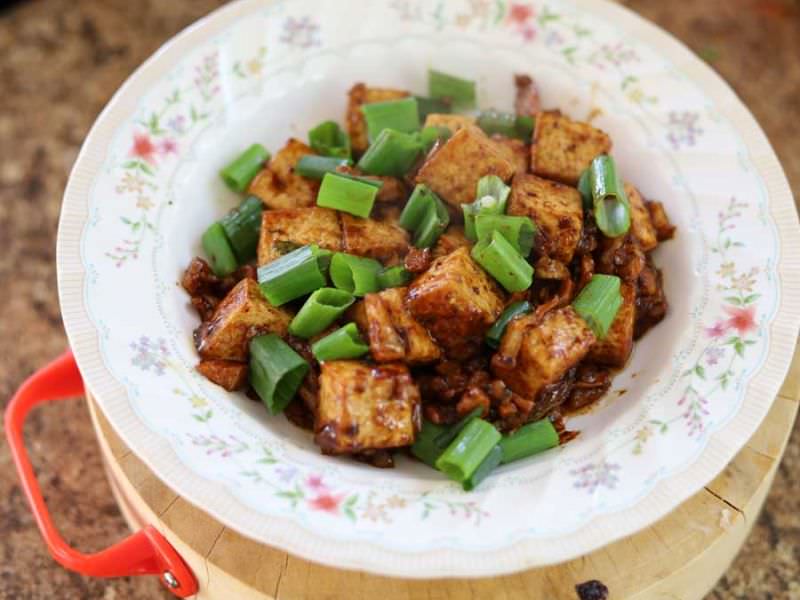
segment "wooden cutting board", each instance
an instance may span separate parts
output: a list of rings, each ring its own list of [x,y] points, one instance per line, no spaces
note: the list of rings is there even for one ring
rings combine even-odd
[[[88,403],[111,485],[122,512],[130,526],[135,529],[150,523],[162,532],[192,568],[200,585],[199,600],[329,599],[368,600],[520,599],[576,600],[575,584],[596,578],[610,588],[610,599],[648,600],[662,598],[686,600],[703,598],[729,566],[756,520],[765,499],[794,424],[800,398],[800,353],[796,353],[790,372],[762,426],[728,466],[716,479],[662,520],[640,532],[583,557],[558,565],[490,579],[434,580],[404,580],[324,567],[253,541],[229,529],[176,494],[160,480],[124,445],[89,396]]]

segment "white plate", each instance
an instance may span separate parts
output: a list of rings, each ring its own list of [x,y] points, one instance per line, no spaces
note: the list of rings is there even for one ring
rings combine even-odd
[[[58,242],[59,287],[66,329],[87,384],[120,436],[170,487],[227,525],[255,539],[318,562],[407,577],[486,576],[552,563],[582,554],[654,522],[714,477],[757,429],[786,373],[798,330],[798,236],[796,211],[785,177],[761,130],[728,87],[705,65],[668,35],[618,6],[592,0],[546,2],[381,0],[368,2],[248,1],[228,5],[177,36],[134,74],[100,115],[80,154],[65,195]],[[544,103],[581,119],[600,110],[594,124],[610,132],[623,174],[649,197],[662,200],[678,227],[677,238],[656,250],[672,308],[666,320],[636,345],[630,364],[616,380],[601,408],[569,423],[583,432],[578,440],[555,451],[503,468],[476,492],[466,493],[428,468],[404,459],[390,472],[321,456],[308,435],[239,394],[228,394],[196,374],[191,332],[198,322],[176,280],[198,248],[203,229],[238,201],[219,181],[218,168],[255,140],[276,151],[290,134],[303,138],[309,127],[325,118],[342,120],[347,90],[356,80],[424,92],[428,66],[478,80],[481,106],[511,109],[513,72],[531,72],[541,87]]]

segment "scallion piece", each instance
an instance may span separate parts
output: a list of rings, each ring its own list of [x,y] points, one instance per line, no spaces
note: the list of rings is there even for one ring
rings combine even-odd
[[[324,156],[343,158],[351,158],[351,150],[350,139],[347,133],[334,121],[329,120],[321,123],[309,131],[309,144],[315,151]]]
[[[378,272],[377,277],[377,282],[381,289],[385,289],[405,286],[412,280],[412,273],[410,272],[401,265],[396,265],[391,267],[387,267]]]
[[[330,264],[333,254],[333,252],[327,249],[316,247],[318,246],[313,246],[312,249],[314,254],[317,259],[318,265],[321,272],[325,275],[328,273]]]
[[[350,293],[334,288],[320,288],[311,294],[289,325],[289,332],[293,335],[307,339],[323,331],[341,315],[353,304],[354,298]]]
[[[314,245],[307,245],[292,251],[259,268],[258,273],[258,280],[263,294],[273,306],[280,306],[303,295],[308,294],[324,286],[326,281],[317,256],[318,248]]]
[[[252,386],[271,414],[275,415],[283,411],[292,399],[309,370],[309,364],[276,334],[268,334],[254,337],[250,343],[250,363],[249,378]]]
[[[416,96],[418,112],[420,120],[423,124],[429,114],[448,114],[452,112],[452,108],[450,103],[442,99]]]
[[[234,272],[238,267],[238,263],[232,247],[227,237],[224,229],[221,223],[215,221],[205,232],[202,237],[202,245],[205,253],[209,260],[210,265],[217,276],[224,277]]]
[[[481,463],[469,477],[463,481],[462,486],[465,491],[470,491],[474,489],[484,480],[489,476],[494,469],[501,464],[503,457],[502,447],[498,444],[493,447]]]
[[[446,430],[446,427],[438,425],[424,419],[420,432],[417,435],[414,443],[411,447],[411,451],[413,455],[434,469],[436,461],[442,453],[444,449],[436,441],[438,437]]]
[[[426,212],[416,229],[412,241],[413,245],[418,248],[429,248],[433,246],[448,226],[450,221],[449,212],[440,199],[434,195],[433,200],[426,210]]]
[[[533,116],[525,115],[518,115],[516,118],[516,124],[517,137],[526,142],[530,143],[535,126],[535,119]]]
[[[505,464],[531,456],[559,445],[559,437],[558,433],[550,420],[545,418],[525,425],[512,434],[503,437],[499,443],[503,453],[501,462]]]
[[[536,230],[531,218],[524,216],[496,215],[487,214],[478,214],[475,218],[475,226],[476,236],[479,241],[490,236],[493,231],[499,231],[514,248],[524,257],[528,256],[532,248]]]
[[[457,422],[445,428],[445,429],[440,435],[436,437],[435,442],[442,450],[446,449],[466,426],[474,419],[480,417],[483,411],[483,407],[479,406],[468,413]]]
[[[486,111],[482,111],[477,118],[477,125],[488,135],[498,134],[509,138],[516,137],[517,133],[516,124],[516,115],[491,109]]]
[[[446,141],[453,135],[449,128],[441,126],[426,126],[419,133],[419,138],[424,148],[425,152],[428,152],[438,140]]]
[[[404,133],[390,129],[384,129],[359,160],[358,167],[367,174],[403,177],[412,168],[424,149],[423,145],[418,136]]]
[[[305,155],[298,162],[295,168],[295,172],[302,176],[312,179],[321,180],[326,173],[335,173],[340,166],[349,166],[353,163],[348,158],[344,158],[329,156]]]
[[[455,110],[467,110],[474,109],[476,105],[476,86],[474,81],[464,79],[438,71],[430,69],[428,73],[429,96],[433,98],[444,100],[450,103]]]
[[[244,192],[252,180],[270,157],[270,153],[260,144],[253,144],[220,172],[220,176],[229,188],[237,192]]]
[[[621,283],[619,277],[610,275],[594,274],[588,284],[584,287],[573,301],[572,305],[575,310],[587,323],[598,339],[604,338],[613,322],[622,303],[620,289]]]
[[[586,168],[581,174],[578,183],[577,188],[580,193],[584,210],[590,210],[593,206],[593,201],[591,177],[591,168]]]
[[[509,292],[523,291],[531,286],[534,269],[505,238],[499,231],[494,230],[490,236],[480,241],[473,247],[471,253],[472,257]]]
[[[469,240],[474,242],[478,240],[475,228],[475,217],[480,214],[504,215],[506,208],[507,200],[511,190],[500,178],[494,175],[489,175],[481,178],[476,186],[476,200],[470,204],[462,204],[465,224],[465,235]]]
[[[462,483],[469,478],[501,439],[501,434],[489,423],[481,419],[472,419],[436,461],[436,467],[452,479]]]
[[[630,227],[630,205],[626,195],[613,158],[608,155],[600,155],[591,162],[591,186],[595,220],[599,229],[605,236],[613,238],[627,233]]]
[[[532,308],[529,302],[525,301],[519,301],[509,305],[486,333],[485,340],[488,345],[493,348],[498,348],[508,324],[517,317],[531,312]]]
[[[367,125],[368,139],[373,142],[384,129],[390,129],[406,133],[417,132],[420,128],[420,120],[416,97],[406,97],[400,99],[364,104],[361,109]]]
[[[349,293],[360,297],[370,293],[379,291],[378,274],[382,269],[382,264],[373,259],[338,252],[333,255],[330,265],[330,275],[333,282],[336,287]]]
[[[409,231],[413,231],[417,229],[427,213],[429,207],[433,202],[436,197],[435,193],[425,184],[417,184],[414,189],[398,219],[398,224],[405,229]]]
[[[317,205],[342,211],[360,217],[365,218],[369,216],[373,206],[380,186],[364,181],[329,172],[324,175],[317,197]]]
[[[476,194],[476,198],[492,197],[497,201],[498,205],[499,214],[504,214],[506,209],[507,200],[512,189],[499,177],[495,175],[487,175],[480,178],[477,185]]]
[[[356,358],[364,355],[369,351],[369,347],[362,339],[355,324],[351,322],[314,343],[311,347],[312,353],[319,362],[330,360],[340,360]]]
[[[251,196],[243,201],[238,208],[232,211],[220,220],[231,247],[239,263],[243,264],[255,257],[259,239],[263,205],[259,197]]]

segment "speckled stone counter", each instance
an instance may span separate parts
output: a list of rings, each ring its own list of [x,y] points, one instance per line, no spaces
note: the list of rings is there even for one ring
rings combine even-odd
[[[216,1],[39,0],[0,7],[0,288],[6,293],[0,305],[0,400],[4,403],[24,378],[66,347],[56,294],[55,237],[62,190],[81,143],[96,116],[128,74],[172,35],[221,3]],[[795,190],[800,190],[800,3],[796,0],[707,0],[692,2],[668,2],[661,0],[629,0],[624,3],[674,33],[713,65],[729,82],[755,114],[775,146]],[[47,499],[66,538],[81,549],[97,551],[127,533],[106,482],[85,405],[76,401],[48,407],[30,418],[31,450]],[[67,572],[49,558],[15,479],[5,443],[0,446],[0,598],[19,600],[29,598],[93,598],[112,599],[168,598],[154,579],[92,580]],[[800,598],[800,476],[800,436],[793,436],[764,511],[737,560],[709,597],[717,599]]]

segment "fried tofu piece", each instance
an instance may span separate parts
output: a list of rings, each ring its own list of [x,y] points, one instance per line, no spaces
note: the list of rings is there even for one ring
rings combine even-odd
[[[427,185],[451,206],[459,210],[461,204],[475,201],[477,183],[484,175],[497,175],[504,181],[508,181],[515,172],[515,166],[498,146],[477,127],[469,126],[459,130],[440,148],[427,158],[417,174],[416,181]]]
[[[340,250],[342,246],[342,233],[338,217],[334,209],[315,207],[263,211],[258,251],[258,266],[266,264],[299,246],[314,244],[333,251]]]
[[[314,206],[316,198],[320,182],[303,177],[295,173],[296,165],[303,156],[316,154],[311,147],[294,138],[290,138],[284,147],[275,154],[266,167],[259,172],[249,186],[248,193],[259,197],[268,208],[281,209]]]
[[[575,186],[581,174],[596,156],[609,153],[612,145],[610,137],[605,133],[584,122],[574,121],[558,113],[552,112],[542,112],[537,115],[531,150],[531,170],[537,175]]]
[[[378,293],[367,294],[364,299],[364,316],[372,357],[379,362],[401,361],[410,364],[421,364],[436,361],[441,357],[441,352],[426,329],[417,321],[412,316],[405,304],[407,288],[399,287],[384,290]]]
[[[515,166],[515,174],[524,174],[529,171],[530,157],[530,147],[523,140],[496,135],[491,138],[501,151],[506,159]]]
[[[397,448],[412,444],[421,425],[420,393],[406,366],[399,364],[368,365],[362,361],[328,361],[321,364],[319,401],[315,423],[315,441],[325,454],[348,454],[373,449]]]
[[[634,333],[636,289],[631,283],[622,283],[620,290],[622,298],[622,303],[612,324],[604,339],[598,339],[591,348],[587,359],[597,363],[613,367],[621,368],[625,365],[632,350]]]
[[[357,154],[363,153],[369,145],[366,122],[361,107],[365,104],[388,101],[403,98],[409,95],[408,91],[386,88],[367,87],[364,83],[356,83],[348,93],[349,98],[346,115],[346,123],[353,151]]]
[[[471,257],[468,248],[463,247],[435,260],[429,269],[413,281],[409,288],[406,303],[413,317],[425,327],[451,358],[457,359],[469,357],[479,349],[485,332],[495,321],[504,307],[503,294],[496,284]]]
[[[587,324],[570,306],[549,311],[539,322],[536,314],[518,318],[510,323],[504,335],[499,349],[492,359],[491,367],[493,374],[503,380],[512,391],[527,399],[535,400],[544,387],[557,382],[586,356],[595,341],[595,336]]]
[[[432,258],[435,259],[453,252],[459,248],[464,247],[469,248],[471,243],[465,235],[463,226],[457,225],[450,225],[438,239],[432,250]]]
[[[651,222],[657,235],[658,242],[666,241],[673,238],[675,233],[675,226],[671,224],[663,205],[660,201],[646,201],[645,204],[650,216]]]
[[[424,127],[434,126],[437,127],[445,127],[454,133],[463,128],[476,125],[476,117],[465,115],[431,113],[425,118]]]
[[[384,263],[397,262],[408,250],[409,241],[407,232],[399,226],[389,223],[366,218],[357,217],[344,213],[339,214],[342,233],[342,246],[344,251],[352,254],[374,258]]]
[[[234,391],[243,387],[247,381],[248,367],[246,363],[234,361],[212,359],[210,360],[202,360],[196,367],[201,374],[214,383],[222,387],[228,391]]]
[[[574,188],[530,174],[514,176],[506,214],[530,217],[538,228],[536,246],[540,252],[565,264],[571,261],[581,236],[583,224],[583,211],[580,193]]]
[[[631,184],[625,183],[624,187],[626,195],[629,201],[631,210],[631,233],[637,240],[642,250],[646,252],[654,249],[658,244],[658,242],[656,230],[651,220],[650,214],[639,191]]]
[[[236,361],[246,361],[249,353],[248,346],[250,339],[256,335],[271,333],[283,335],[287,332],[292,316],[289,312],[282,308],[272,306],[263,295],[257,283],[248,277],[239,282],[217,306],[211,318],[202,324],[195,333],[195,341],[198,352],[203,359],[218,359]]]

